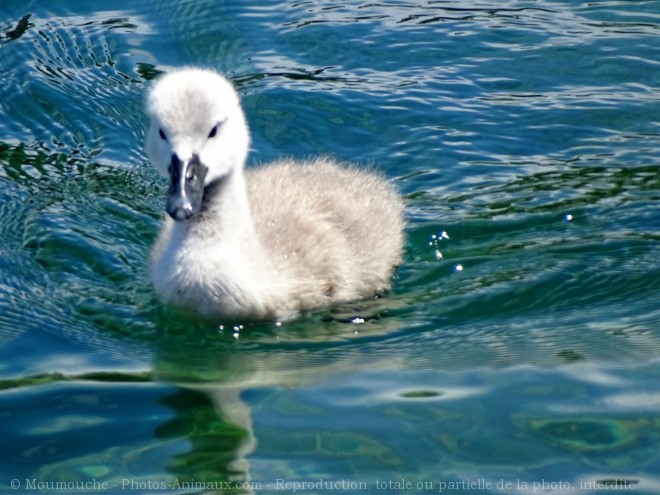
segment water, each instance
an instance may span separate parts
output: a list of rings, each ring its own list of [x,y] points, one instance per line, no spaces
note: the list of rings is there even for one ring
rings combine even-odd
[[[0,464],[1,492],[70,493],[365,493],[596,493],[660,493],[660,304],[660,128],[660,1],[432,1],[418,2],[306,1],[272,2],[156,1],[152,2],[8,1],[0,6],[0,422],[4,448]],[[164,184],[146,162],[142,146],[146,121],[141,109],[145,87],[160,71],[187,64],[210,66],[228,73],[242,96],[253,137],[251,165],[284,156],[330,155],[361,164],[375,164],[394,180],[406,198],[408,220],[406,256],[387,298],[320,311],[285,325],[226,322],[211,325],[185,319],[157,304],[146,278],[146,260],[163,212]]]

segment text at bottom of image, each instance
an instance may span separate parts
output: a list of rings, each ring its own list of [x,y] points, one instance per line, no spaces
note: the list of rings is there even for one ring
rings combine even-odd
[[[32,479],[11,479],[10,486],[14,491],[77,490],[84,492],[114,490],[150,490],[154,491],[193,490],[236,490],[257,491],[264,490],[296,493],[310,491],[338,491],[343,490],[386,491],[422,491],[442,493],[457,490],[517,490],[534,493],[551,490],[633,490],[639,481],[615,478],[598,480],[581,480],[571,482],[560,480],[551,481],[543,480],[538,481],[497,479],[493,480],[482,478],[447,481],[436,480],[430,481],[415,481],[405,478],[381,480],[370,482],[349,479],[333,480],[300,480],[292,481],[277,479],[271,482],[249,481],[213,481],[181,480],[157,481],[125,478],[116,483],[95,480],[70,482]]]

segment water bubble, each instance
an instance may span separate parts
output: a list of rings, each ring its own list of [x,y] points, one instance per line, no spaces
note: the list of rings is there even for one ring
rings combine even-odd
[[[571,214],[566,214],[565,216],[565,220],[570,222],[571,221],[573,220],[573,215]]]
[[[437,234],[432,234],[430,238],[429,246],[435,248],[434,252],[436,260],[442,260],[443,256],[441,252],[438,248],[440,245],[440,243],[443,239],[448,240],[449,236],[446,231],[442,231]]]
[[[458,264],[455,266],[455,270],[457,271],[461,271],[463,270],[463,266],[462,264]]]
[[[353,324],[360,324],[365,323],[365,319],[364,318],[356,317],[351,320]]]

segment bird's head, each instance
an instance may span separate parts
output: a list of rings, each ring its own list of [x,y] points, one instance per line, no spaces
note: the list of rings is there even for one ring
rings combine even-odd
[[[170,181],[166,205],[167,212],[175,221],[185,221],[196,215],[201,210],[205,187],[228,176],[244,166],[249,146],[249,133],[238,95],[230,82],[217,72],[203,69],[187,68],[165,74],[158,79],[149,91],[147,99],[147,112],[151,120],[146,139],[146,152],[153,166]]]

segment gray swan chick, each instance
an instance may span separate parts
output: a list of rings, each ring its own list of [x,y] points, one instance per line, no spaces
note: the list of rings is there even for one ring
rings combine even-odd
[[[158,299],[162,302],[206,317],[242,320],[288,320],[306,311],[334,303],[351,301],[367,297],[388,289],[393,270],[402,260],[404,205],[396,188],[379,174],[323,158],[302,162],[284,160],[262,166],[244,169],[251,139],[237,92],[226,78],[211,69],[182,68],[159,77],[148,92],[146,109],[151,121],[146,138],[146,152],[151,163],[169,181],[164,224],[151,253],[151,279]]]

